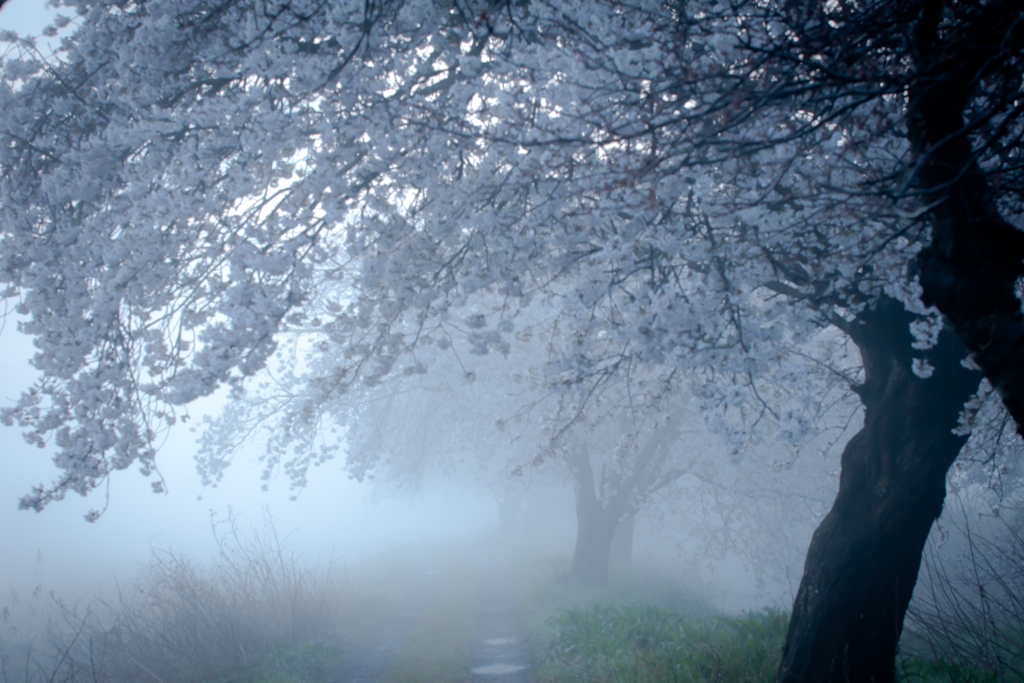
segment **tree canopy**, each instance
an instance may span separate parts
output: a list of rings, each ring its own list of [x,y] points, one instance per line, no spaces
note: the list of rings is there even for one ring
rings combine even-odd
[[[40,443],[54,435],[65,477],[23,501],[36,509],[68,489],[86,493],[116,469],[153,462],[153,437],[193,399],[262,369],[282,332],[314,324],[345,359],[314,382],[326,395],[416,364],[416,348],[443,342],[454,312],[483,292],[500,302],[475,316],[470,331],[479,352],[500,348],[523,306],[554,305],[572,333],[551,365],[552,383],[578,387],[636,362],[678,367],[711,378],[696,389],[709,408],[753,404],[798,437],[817,398],[804,379],[809,362],[788,352],[789,343],[823,324],[848,325],[854,313],[880,295],[894,296],[921,316],[914,328],[922,350],[937,338],[938,312],[925,307],[912,269],[929,236],[913,181],[918,159],[903,122],[913,68],[897,28],[909,11],[841,4],[811,11],[772,4],[436,3],[194,2],[147,3],[67,2],[77,26],[53,60],[43,60],[25,41],[13,41],[4,63],[3,273],[28,333],[36,337],[43,379],[4,415]],[[987,122],[964,129],[988,141],[978,147],[1013,212],[1017,183],[1011,154],[1016,121],[1004,88],[986,101]],[[870,45],[852,40],[884,20],[888,28]],[[758,395],[764,376],[782,390],[772,401]]]

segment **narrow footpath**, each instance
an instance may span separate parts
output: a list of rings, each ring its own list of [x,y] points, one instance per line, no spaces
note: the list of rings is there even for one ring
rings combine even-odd
[[[517,607],[512,579],[499,570],[489,573],[480,598],[471,648],[469,680],[475,682],[493,681],[497,683],[532,683],[530,672],[526,635]]]
[[[407,588],[405,597],[398,613],[377,626],[366,636],[353,643],[354,647],[330,680],[339,683],[377,683],[382,681],[395,656],[409,640],[414,627],[421,619],[426,604],[438,591],[440,581],[438,572],[427,572],[420,575],[420,583]]]
[[[517,601],[516,582],[507,568],[495,558],[475,553],[466,553],[456,557],[426,553],[408,559],[400,596],[390,610],[367,632],[346,641],[346,653],[328,681],[332,683],[532,683],[527,635]]]

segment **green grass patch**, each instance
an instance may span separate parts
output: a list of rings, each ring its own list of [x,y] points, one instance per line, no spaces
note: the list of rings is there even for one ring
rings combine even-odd
[[[774,681],[788,624],[788,616],[781,611],[769,609],[736,617],[697,615],[685,611],[646,604],[598,604],[587,607],[567,610],[550,619],[540,635],[536,676],[541,683],[600,680],[610,683],[626,683],[714,681]]]
[[[682,583],[678,578],[639,569],[627,575],[614,575],[606,586],[583,585],[573,580],[569,571],[567,558],[551,558],[547,560],[536,561],[520,569],[513,579],[519,602],[518,606],[531,633],[541,631],[548,620],[560,611],[602,604],[653,604],[690,614],[705,614],[711,611],[702,597]]]
[[[434,585],[427,589],[427,598],[412,618],[415,622],[381,679],[381,683],[447,683],[464,679],[470,662],[473,626],[477,615],[481,577],[477,571],[461,566],[458,555],[454,554],[438,560]]]
[[[327,643],[315,642],[311,643],[280,645],[247,666],[235,666],[218,676],[204,679],[203,683],[324,683],[341,660],[342,653],[340,647]]]
[[[775,681],[789,621],[788,613],[775,609],[767,609],[733,617],[648,604],[599,603],[565,610],[549,618],[534,638],[535,676],[538,683],[564,683],[586,681],[601,681],[607,683],[738,683]],[[1021,678],[1005,676],[941,658],[904,657],[897,664],[897,680],[903,683],[1021,683]]]
[[[445,590],[436,594],[417,619],[417,623],[385,673],[381,683],[444,683],[462,679],[468,667],[472,621],[475,615],[473,596],[464,591]]]
[[[897,668],[898,677],[901,683],[1020,683],[1020,677],[1015,676],[1009,677],[1000,675],[997,671],[984,671],[969,665],[949,661],[943,658],[933,660],[915,657],[908,657],[900,661]]]

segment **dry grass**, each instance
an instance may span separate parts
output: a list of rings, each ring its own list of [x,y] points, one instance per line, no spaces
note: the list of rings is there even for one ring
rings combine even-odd
[[[346,651],[377,647],[373,636],[394,621],[406,629],[391,660],[379,672],[383,681],[457,680],[469,664],[468,644],[483,575],[513,559],[493,548],[405,548],[366,562],[356,591],[330,561],[310,566],[290,552],[268,516],[262,529],[242,531],[231,517],[213,527],[218,543],[218,561],[206,565],[172,550],[158,550],[134,582],[120,586],[112,598],[71,605],[39,591],[33,601],[39,625],[32,640],[20,639],[4,609],[0,646],[2,683],[121,683],[143,681],[166,683],[322,683],[344,668]],[[538,680],[573,680],[581,671],[596,680],[660,680],[685,668],[721,680],[770,680],[783,633],[783,614],[771,612],[739,619],[716,616],[700,600],[674,582],[636,575],[603,589],[584,589],[565,581],[564,560],[524,562],[515,551],[516,569],[507,573],[535,649]],[[969,547],[956,562],[933,556],[921,580],[928,594],[916,600],[908,620],[907,651],[899,672],[903,681],[1024,682],[1024,534],[1010,525],[999,534],[980,536],[965,527]],[[721,661],[751,664],[731,671],[705,666],[703,655],[719,653]],[[678,623],[692,623],[685,633],[707,636],[692,642],[679,640]],[[642,602],[659,603],[657,608],[637,607]]]
[[[1024,682],[1024,536],[1021,525],[1009,523],[1000,518],[992,519],[992,528],[982,534],[965,513],[958,524],[958,531],[966,540],[966,547],[954,557],[942,557],[933,547],[926,556],[917,594],[909,610],[904,638],[904,648],[912,654],[929,658],[952,670],[978,673],[976,680]],[[968,676],[957,675],[949,679],[975,680]]]
[[[29,642],[13,643],[5,609],[1,674],[5,683],[63,683],[86,681],[93,683],[152,680],[162,683],[257,679],[261,671],[282,658],[280,646],[295,647],[334,639],[343,610],[341,585],[332,562],[309,566],[289,551],[268,514],[262,530],[241,531],[234,518],[213,526],[218,546],[218,562],[208,566],[174,550],[155,550],[151,562],[131,585],[120,585],[113,599],[98,599],[86,605],[64,603],[56,595],[40,596],[43,626]]]

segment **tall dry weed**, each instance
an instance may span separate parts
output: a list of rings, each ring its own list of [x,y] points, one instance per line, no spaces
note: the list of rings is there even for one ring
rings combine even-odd
[[[54,594],[35,596],[36,632],[27,637],[8,624],[10,612],[4,609],[4,630],[0,638],[0,672],[5,683],[114,683],[149,680],[162,683],[211,680],[255,665],[277,646],[323,640],[334,635],[344,611],[342,583],[333,560],[309,565],[289,550],[268,513],[261,529],[241,530],[234,515],[212,525],[218,551],[215,564],[204,564],[174,549],[154,549],[151,561],[131,584],[119,584],[114,596],[69,605]]]
[[[915,598],[908,611],[904,640],[909,652],[947,663],[956,670],[981,672],[991,681],[1024,681],[1024,524],[999,517],[986,519],[984,524],[971,520],[971,514],[964,513],[950,523],[965,545],[951,557],[932,546],[926,554]]]

